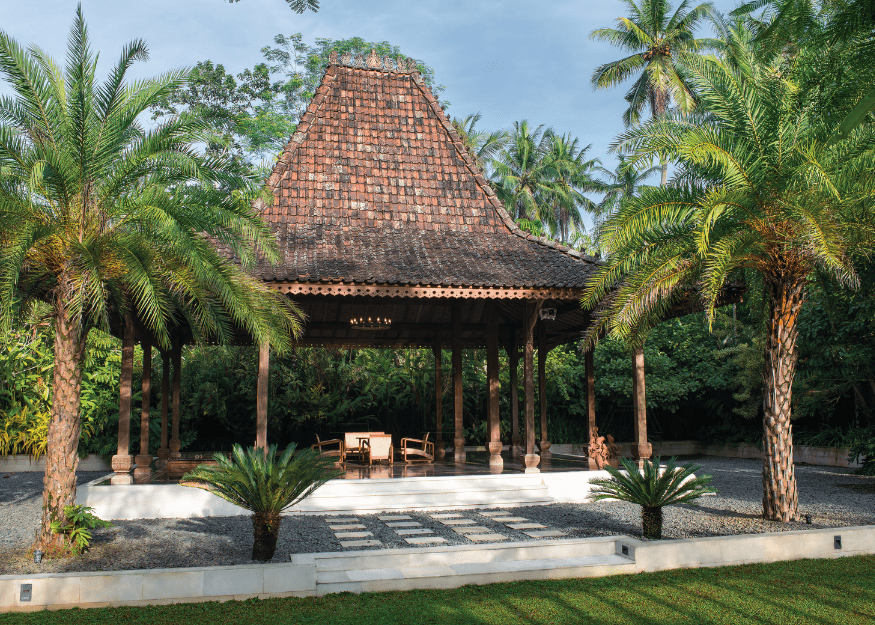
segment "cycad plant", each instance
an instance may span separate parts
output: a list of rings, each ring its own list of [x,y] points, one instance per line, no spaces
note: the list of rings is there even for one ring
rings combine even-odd
[[[237,444],[233,446],[230,458],[216,453],[214,459],[219,466],[200,465],[182,477],[182,484],[204,489],[236,505],[252,512],[254,539],[252,559],[259,561],[270,561],[274,555],[282,519],[281,513],[307,497],[327,481],[341,474],[333,469],[334,461],[309,448],[295,453],[297,446],[293,443],[277,458],[277,445],[270,445],[267,450],[259,448],[244,448]]]
[[[590,482],[597,487],[590,492],[594,501],[610,499],[624,501],[641,506],[643,533],[644,537],[650,539],[661,539],[663,522],[662,508],[668,505],[691,502],[708,493],[717,493],[716,489],[707,485],[714,479],[711,475],[694,476],[701,467],[692,463],[687,463],[680,467],[676,466],[675,458],[670,458],[665,468],[660,470],[660,457],[643,461],[643,473],[637,464],[625,458],[620,459],[624,472],[608,465],[604,468],[612,475],[610,479],[602,478],[594,479]]]

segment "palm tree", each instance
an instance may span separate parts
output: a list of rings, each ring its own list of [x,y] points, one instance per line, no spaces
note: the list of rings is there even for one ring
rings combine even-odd
[[[293,306],[227,259],[232,256],[248,267],[260,252],[267,259],[277,258],[273,236],[250,207],[254,188],[243,167],[228,158],[198,155],[190,146],[202,138],[208,126],[196,117],[181,114],[148,131],[137,120],[157,100],[185,81],[185,71],[172,72],[155,79],[126,84],[125,74],[133,63],[148,56],[143,41],[129,43],[103,85],[96,82],[96,67],[80,5],[70,33],[66,71],[37,47],[23,49],[5,32],[0,33],[0,68],[15,96],[0,100],[0,166],[5,174],[0,181],[0,320],[8,327],[17,300],[41,300],[50,304],[54,322],[54,359],[52,412],[48,435],[42,524],[33,547],[49,552],[65,550],[64,536],[51,533],[51,521],[66,523],[64,508],[74,504],[80,428],[80,395],[84,349],[90,329],[109,330],[112,323],[135,322],[169,348],[169,326],[187,324],[197,336],[225,342],[239,327],[255,339],[282,349],[290,345],[290,335],[299,329]]]
[[[628,5],[629,17],[617,18],[618,27],[597,29],[590,34],[593,39],[605,41],[632,53],[622,59],[598,66],[590,79],[595,88],[605,88],[614,86],[640,73],[625,98],[629,105],[622,118],[627,127],[639,123],[642,109],[648,104],[653,118],[665,115],[673,101],[684,112],[692,111],[694,104],[694,95],[678,64],[678,56],[684,52],[719,46],[718,42],[693,37],[693,30],[702,19],[714,11],[711,3],[707,2],[690,9],[688,0],[682,1],[674,13],[670,14],[672,8],[668,0],[622,0]],[[662,185],[667,181],[667,162],[662,162]]]
[[[481,113],[470,114],[463,119],[453,118],[451,123],[461,138],[463,143],[482,171],[486,172],[491,166],[492,160],[505,144],[508,138],[508,131],[500,130],[490,132],[476,129],[476,124],[481,120]]]
[[[637,194],[647,179],[657,172],[661,171],[661,167],[646,167],[639,170],[629,165],[624,155],[619,155],[617,167],[612,172],[600,166],[595,169],[607,179],[602,181],[602,189],[605,194],[602,200],[597,206],[595,230],[597,237],[605,217],[617,212],[625,201]]]
[[[541,220],[548,211],[547,201],[553,190],[553,182],[557,173],[550,158],[554,133],[551,129],[545,129],[542,124],[532,131],[527,120],[514,123],[514,128],[507,142],[494,160],[493,178],[496,194],[503,203],[514,220]]]
[[[566,243],[576,233],[585,232],[581,209],[595,215],[598,211],[597,205],[583,194],[601,190],[601,183],[590,174],[599,166],[599,159],[586,159],[590,144],[583,148],[578,148],[578,140],[569,134],[564,136],[553,135],[548,158],[554,172],[553,184],[547,200],[548,207],[542,214],[542,218],[554,237]]]
[[[244,449],[239,445],[234,444],[230,458],[218,453],[213,457],[218,466],[200,465],[182,477],[181,483],[206,490],[236,505],[252,512],[254,539],[252,559],[259,561],[270,561],[274,555],[282,521],[281,513],[307,497],[327,481],[338,476],[342,472],[332,470],[333,460],[309,448],[295,453],[296,445],[292,442],[277,459],[277,445],[270,445],[267,450],[260,448]]]
[[[711,475],[695,476],[695,472],[703,468],[690,462],[677,468],[675,458],[670,458],[666,467],[660,470],[660,457],[643,461],[643,473],[637,464],[625,458],[619,459],[626,474],[607,464],[604,468],[611,476],[610,480],[602,477],[590,481],[596,487],[590,491],[593,501],[608,500],[617,500],[629,502],[641,506],[643,534],[645,538],[657,540],[662,538],[663,519],[662,508],[668,505],[691,502],[708,493],[717,493],[716,489],[707,485],[714,479]]]
[[[763,509],[767,519],[789,521],[797,516],[798,500],[792,453],[791,412],[798,318],[806,299],[806,282],[815,270],[852,286],[858,282],[851,255],[855,249],[868,249],[875,237],[870,216],[875,185],[875,128],[860,126],[843,141],[833,141],[838,119],[851,105],[841,100],[815,101],[832,95],[795,80],[803,64],[816,64],[831,53],[829,48],[808,49],[791,59],[777,54],[763,61],[749,39],[736,29],[728,46],[735,59],[690,56],[683,60],[702,106],[693,116],[666,115],[627,132],[617,141],[633,165],[665,153],[679,168],[678,185],[645,188],[606,222],[601,233],[611,255],[589,286],[582,303],[591,309],[604,300],[586,340],[593,341],[601,331],[639,343],[648,329],[675,306],[693,298],[712,318],[725,293],[724,285],[748,275],[763,284],[765,317]],[[828,120],[819,112],[833,106],[839,114]]]

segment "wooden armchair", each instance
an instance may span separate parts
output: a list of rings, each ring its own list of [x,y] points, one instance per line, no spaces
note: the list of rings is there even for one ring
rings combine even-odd
[[[383,460],[388,460],[389,464],[393,464],[393,460],[394,448],[392,444],[392,436],[389,434],[372,434],[365,443],[370,466],[375,461],[379,462]]]
[[[311,446],[311,448],[319,451],[322,455],[332,457],[337,457],[340,459],[336,462],[341,464],[345,462],[346,450],[344,441],[340,439],[334,439],[323,441],[321,441],[317,433],[317,443]],[[338,445],[337,449],[323,449],[324,446],[329,446],[331,445]]]
[[[344,447],[346,456],[353,455],[357,456],[362,460],[366,459],[367,449],[366,441],[361,439],[375,435],[383,435],[383,432],[346,432],[344,435]]]
[[[412,462],[416,461],[425,462],[432,462],[434,458],[434,443],[428,441],[429,433],[426,433],[423,439],[405,438],[401,439],[401,451],[403,456],[404,462]],[[407,458],[409,456],[419,456],[415,460]]]

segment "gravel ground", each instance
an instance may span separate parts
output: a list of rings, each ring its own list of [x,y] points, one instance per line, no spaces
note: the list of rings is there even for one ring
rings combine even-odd
[[[110,529],[95,530],[91,549],[78,559],[45,561],[37,567],[26,554],[38,525],[41,502],[42,474],[21,473],[0,476],[0,574],[228,565],[251,563],[252,527],[248,516],[126,521],[116,521]],[[875,524],[875,477],[858,476],[848,469],[799,465],[796,472],[800,494],[800,513],[812,515],[812,524],[771,522],[761,519],[761,461],[715,458],[695,458],[704,468],[698,473],[711,473],[719,493],[702,499],[700,506],[682,505],[664,508],[664,538],[680,538]],[[601,502],[589,504],[556,504],[505,509],[512,515],[524,517],[575,537],[623,534],[641,536],[639,507],[621,502]],[[332,517],[296,516],[285,518],[274,562],[287,561],[290,553],[343,551],[339,541],[328,526]],[[410,547],[401,536],[374,515],[354,515],[385,548]],[[409,516],[451,544],[472,544],[470,540],[428,516],[436,513],[407,512]],[[461,514],[514,540],[533,540],[521,531],[513,530],[473,510],[463,510]],[[94,479],[102,474],[82,473],[79,477],[80,484]]]

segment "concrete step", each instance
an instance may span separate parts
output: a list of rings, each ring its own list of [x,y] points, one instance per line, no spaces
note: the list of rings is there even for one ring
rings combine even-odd
[[[313,496],[330,493],[341,497],[366,491],[371,493],[424,492],[443,492],[447,490],[463,491],[491,489],[504,490],[522,488],[544,488],[543,478],[538,475],[516,474],[518,475],[478,475],[401,478],[332,480],[319,489]]]
[[[351,592],[356,593],[400,590],[456,588],[468,584],[485,584],[527,580],[581,578],[633,573],[636,565],[632,559],[613,553],[603,555],[499,560],[479,562],[461,562],[423,565],[406,567],[400,566],[342,570],[319,570],[317,564],[316,593],[321,595],[339,592]]]

